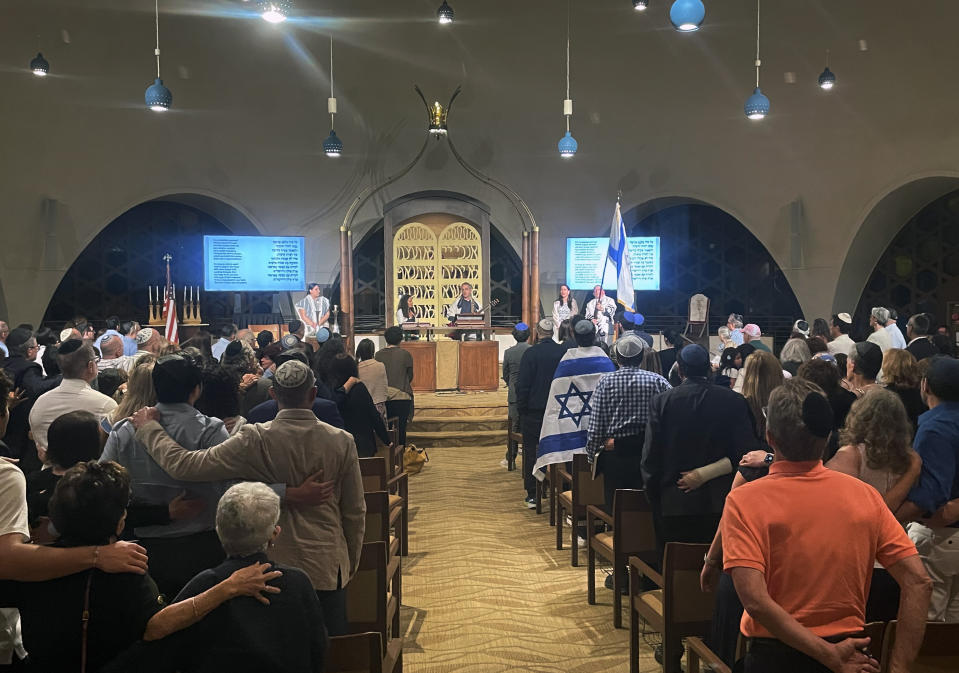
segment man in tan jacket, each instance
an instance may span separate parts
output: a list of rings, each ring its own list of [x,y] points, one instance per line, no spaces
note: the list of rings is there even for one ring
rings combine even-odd
[[[329,500],[322,505],[302,508],[283,506],[279,522],[284,532],[277,540],[271,556],[276,562],[300,568],[308,574],[321,602],[329,635],[340,635],[346,632],[345,586],[358,567],[365,529],[365,500],[355,444],[350,434],[317,420],[311,407],[316,391],[314,373],[301,362],[292,360],[282,364],[275,372],[271,394],[278,402],[279,412],[272,422],[244,425],[235,436],[218,445],[202,451],[188,451],[174,442],[158,423],[156,409],[148,407],[137,412],[133,418],[139,440],[158,464],[173,478],[188,481],[213,481],[235,478],[274,483],[299,483],[321,471],[332,490]]]

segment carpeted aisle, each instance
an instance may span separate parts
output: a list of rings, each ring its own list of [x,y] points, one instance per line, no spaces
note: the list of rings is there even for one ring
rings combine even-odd
[[[499,465],[505,449],[488,447],[429,449],[431,461],[420,474],[410,476],[411,522],[410,556],[404,560],[403,627],[407,635],[404,650],[405,671],[412,673],[527,671],[545,673],[627,672],[628,630],[612,627],[612,594],[602,586],[605,574],[597,571],[597,605],[586,604],[586,554],[581,551],[579,568],[569,566],[568,540],[564,551],[555,550],[555,529],[549,526],[546,512],[538,516],[523,506],[520,472],[508,472]],[[649,649],[644,646],[642,670],[657,670]]]

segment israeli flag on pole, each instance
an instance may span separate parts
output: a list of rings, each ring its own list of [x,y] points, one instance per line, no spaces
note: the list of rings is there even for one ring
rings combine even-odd
[[[617,200],[611,228],[606,264],[615,267],[617,280],[617,302],[622,306],[626,312],[636,313],[635,296],[632,274],[632,267],[625,226],[621,216],[620,202]]]

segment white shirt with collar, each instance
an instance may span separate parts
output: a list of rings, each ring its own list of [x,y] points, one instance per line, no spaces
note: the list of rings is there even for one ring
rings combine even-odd
[[[117,408],[117,403],[111,398],[91,388],[87,382],[81,379],[64,379],[59,386],[41,395],[34,404],[29,415],[30,430],[38,447],[47,448],[47,432],[51,423],[60,416],[72,411],[89,411],[99,420]]]
[[[841,334],[827,344],[828,352],[833,355],[840,354],[848,355],[851,349],[854,347],[855,343],[847,334]]]

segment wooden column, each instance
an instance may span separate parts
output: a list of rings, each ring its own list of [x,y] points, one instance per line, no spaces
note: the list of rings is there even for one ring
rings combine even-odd
[[[340,264],[341,268],[340,281],[340,311],[339,316],[341,336],[351,345],[352,329],[351,313],[352,309],[352,282],[350,270],[350,264],[351,254],[349,233],[345,227],[340,227]]]
[[[530,293],[530,308],[532,320],[531,325],[535,325],[539,321],[540,311],[540,283],[539,260],[539,230],[538,226],[534,226],[530,238],[530,272],[531,276]]]
[[[521,256],[522,262],[522,306],[521,321],[530,325],[532,331],[534,331],[535,324],[531,322],[531,318],[529,296],[530,285],[529,258],[529,239],[528,232],[524,230],[522,238]]]

